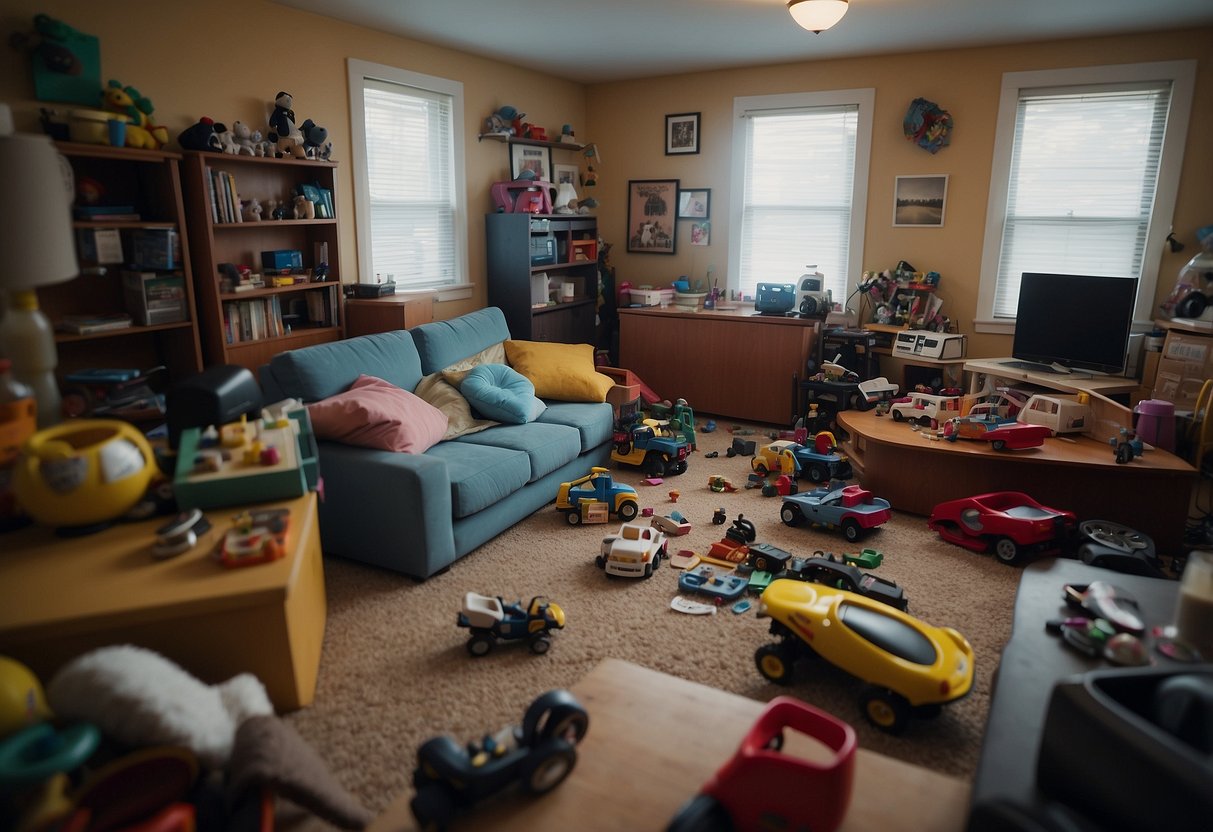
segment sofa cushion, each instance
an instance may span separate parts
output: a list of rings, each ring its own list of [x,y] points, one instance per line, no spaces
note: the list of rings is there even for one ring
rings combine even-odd
[[[268,365],[284,395],[308,402],[318,401],[345,391],[362,374],[374,376],[405,390],[412,391],[422,376],[420,359],[409,331],[397,330],[292,350],[273,356]]]
[[[447,428],[447,417],[439,410],[415,395],[384,380],[367,375],[361,375],[348,390],[306,406],[317,438],[337,441],[347,444],[398,452],[421,454],[441,440]]]
[[[434,373],[424,377],[414,390],[415,394],[443,412],[448,417],[448,425],[443,439],[449,440],[466,434],[484,430],[500,423],[486,419],[477,419],[472,413],[470,404],[456,387],[445,380],[441,373]]]
[[[579,432],[575,428],[565,425],[532,422],[527,424],[505,425],[458,439],[459,443],[491,446],[519,451],[526,454],[529,460],[530,471],[528,482],[534,482],[576,458],[582,451]]]
[[[441,371],[442,378],[452,385],[459,387],[466,376],[471,370],[484,364],[506,364],[504,341],[495,343],[475,354],[454,363]]]
[[[458,388],[472,408],[486,418],[509,424],[520,425],[532,421],[547,407],[534,393],[534,386],[528,379],[504,364],[484,364],[469,371]]]
[[[451,491],[452,514],[456,518],[467,517],[503,499],[526,484],[530,477],[530,461],[527,454],[517,450],[461,441],[444,441],[430,448],[425,455],[446,462]]]
[[[514,340],[508,340],[505,344],[506,355],[511,367],[526,377],[534,384],[536,395],[546,399],[576,402],[603,402],[614,383],[612,379],[596,371],[594,363],[594,347],[589,344],[571,344]]]
[[[582,454],[598,447],[611,440],[613,434],[614,416],[611,405],[600,403],[583,403],[551,402],[546,410],[537,419],[538,423],[563,425],[575,428],[579,432]]]
[[[428,374],[446,369],[457,362],[509,338],[510,334],[503,314],[499,308],[489,307],[448,320],[426,323],[409,330],[420,358],[423,373]]]

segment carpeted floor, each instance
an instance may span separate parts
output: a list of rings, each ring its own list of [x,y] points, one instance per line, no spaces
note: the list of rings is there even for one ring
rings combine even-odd
[[[767,621],[722,609],[713,616],[690,616],[670,610],[678,572],[665,564],[650,580],[609,579],[593,563],[602,536],[614,531],[617,524],[570,527],[551,504],[426,582],[330,557],[325,561],[329,614],[315,704],[289,717],[343,783],[371,809],[380,810],[408,788],[417,745],[433,735],[447,733],[463,741],[517,721],[534,696],[547,689],[571,686],[605,656],[620,658],[761,701],[786,692],[847,719],[857,730],[862,747],[963,778],[971,778],[978,758],[994,671],[1009,629],[1019,570],[939,540],[922,517],[895,512],[894,520],[852,547],[838,533],[786,527],[778,520],[779,499],[742,488],[750,469],[750,457],[726,457],[732,423],[722,420],[716,433],[701,433],[687,473],[657,486],[644,485],[639,471],[615,470],[616,479],[636,485],[642,506],[662,515],[676,508],[695,525],[688,535],[673,539],[671,548],[704,551],[728,528],[710,523],[714,509],[724,506],[731,520],[741,513],[756,524],[759,538],[799,555],[872,547],[884,552],[884,562],[874,573],[905,588],[911,613],[932,624],[954,626],[970,640],[976,652],[976,683],[970,696],[945,708],[940,718],[915,722],[897,738],[870,727],[858,712],[859,681],[824,663],[816,663],[787,690],[767,682],[756,671],[753,651],[768,640]],[[521,644],[502,644],[485,658],[471,658],[465,648],[467,633],[454,623],[466,591],[526,600],[544,594],[565,608],[568,626],[555,634],[550,653],[537,657]],[[724,474],[741,490],[717,494],[706,486],[710,474]],[[930,471],[906,471],[905,476],[930,477]],[[667,495],[673,488],[680,492],[676,505]]]

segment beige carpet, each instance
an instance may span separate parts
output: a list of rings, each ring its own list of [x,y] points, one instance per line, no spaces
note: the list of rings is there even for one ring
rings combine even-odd
[[[571,686],[604,657],[616,657],[762,701],[786,691],[847,720],[857,729],[862,747],[964,778],[971,777],[977,763],[997,657],[1008,635],[1019,570],[939,540],[921,517],[902,513],[859,544],[884,551],[884,563],[874,572],[903,586],[911,613],[932,624],[953,626],[967,636],[976,651],[976,684],[970,696],[945,708],[940,718],[913,722],[903,736],[892,737],[870,727],[858,712],[859,681],[821,662],[787,690],[764,681],[754,666],[754,650],[768,641],[767,621],[722,609],[714,616],[689,616],[670,610],[678,571],[665,565],[649,580],[608,579],[593,563],[601,540],[616,524],[573,527],[550,505],[424,583],[341,559],[325,559],[329,615],[315,703],[290,719],[329,764],[339,780],[372,809],[380,810],[410,786],[415,750],[426,738],[445,732],[463,741],[519,720],[526,705],[542,690]],[[643,485],[638,471],[616,470],[617,479],[637,485],[641,505],[663,515],[676,508],[695,525],[688,535],[672,540],[672,547],[705,551],[728,527],[711,524],[713,509],[723,505],[731,519],[742,513],[757,526],[758,538],[805,557],[815,550],[854,551],[838,533],[786,527],[778,520],[779,498],[744,489],[751,459],[725,456],[733,423],[722,420],[716,433],[702,434],[687,473],[657,486]],[[471,658],[466,651],[467,632],[454,623],[465,591],[525,599],[544,593],[566,609],[567,627],[555,634],[549,654],[534,656],[523,644],[503,643],[485,658]],[[741,491],[715,494],[706,487],[709,474],[727,475]],[[906,476],[929,477],[930,471],[906,471]],[[676,505],[667,494],[672,488],[681,492]],[[715,449],[719,458],[702,457]]]

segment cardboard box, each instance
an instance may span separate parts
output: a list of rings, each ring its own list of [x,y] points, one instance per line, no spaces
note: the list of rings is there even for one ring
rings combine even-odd
[[[123,270],[122,275],[126,305],[136,323],[145,326],[180,322],[189,320],[184,277],[181,273],[142,272]]]
[[[1192,410],[1204,381],[1213,377],[1213,336],[1170,330],[1167,335],[1154,378],[1152,398],[1173,402],[1177,411]]]

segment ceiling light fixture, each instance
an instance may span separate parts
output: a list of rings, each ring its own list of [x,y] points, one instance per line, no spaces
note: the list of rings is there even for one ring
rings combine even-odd
[[[807,30],[818,33],[830,28],[840,21],[847,11],[848,7],[848,0],[789,0],[787,6],[790,13],[798,25]]]

